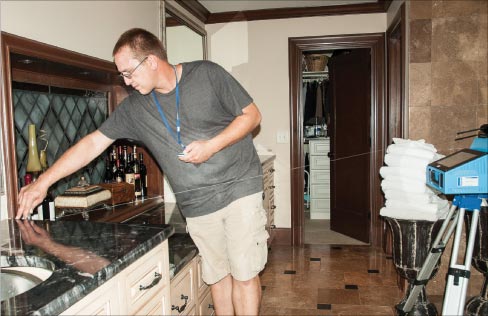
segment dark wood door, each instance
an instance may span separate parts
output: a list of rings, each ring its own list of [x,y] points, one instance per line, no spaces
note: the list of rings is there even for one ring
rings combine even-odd
[[[331,120],[329,128],[331,140],[331,208],[331,229],[335,231],[367,243],[369,243],[370,223],[370,189],[369,172],[370,166],[371,126],[371,96],[370,49],[354,49],[332,57],[329,63],[330,81],[332,95],[331,110]]]

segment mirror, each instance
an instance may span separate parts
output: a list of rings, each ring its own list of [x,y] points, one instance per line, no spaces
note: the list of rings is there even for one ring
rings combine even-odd
[[[167,50],[168,60],[171,64],[177,64],[183,62],[188,62],[196,60],[202,60],[207,58],[206,49],[206,32],[203,25],[199,24],[197,19],[185,13],[184,9],[178,6],[178,4],[166,1],[163,1],[164,8],[163,23],[163,41]]]

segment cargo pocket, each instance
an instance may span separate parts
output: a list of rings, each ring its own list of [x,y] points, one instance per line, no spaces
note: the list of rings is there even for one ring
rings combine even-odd
[[[265,227],[267,222],[266,213],[262,207],[257,209],[258,214],[253,238],[255,243],[254,247],[255,251],[253,258],[253,266],[254,272],[259,272],[263,270],[267,260],[268,251],[267,240],[270,237]]]

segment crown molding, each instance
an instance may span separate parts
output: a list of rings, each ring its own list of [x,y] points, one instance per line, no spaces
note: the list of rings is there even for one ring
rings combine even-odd
[[[202,22],[206,24],[224,23],[229,22],[248,21],[293,18],[336,15],[356,14],[379,13],[386,13],[393,0],[379,0],[375,3],[364,3],[344,5],[313,7],[282,8],[276,9],[255,10],[211,13],[197,0],[176,0],[176,2],[186,9]]]

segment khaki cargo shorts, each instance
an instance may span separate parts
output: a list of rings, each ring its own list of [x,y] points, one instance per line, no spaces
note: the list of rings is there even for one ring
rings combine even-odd
[[[250,280],[263,270],[267,260],[267,240],[269,235],[265,228],[267,220],[265,211],[262,204],[262,192],[238,199],[219,211],[206,215],[187,219],[187,228],[202,257],[202,264],[203,280],[208,284],[214,284],[230,274],[235,279],[241,281]]]

